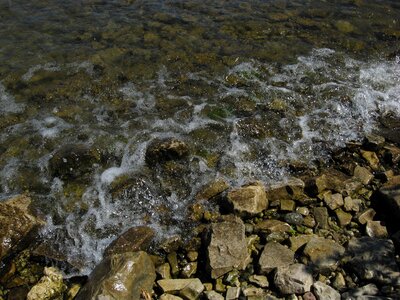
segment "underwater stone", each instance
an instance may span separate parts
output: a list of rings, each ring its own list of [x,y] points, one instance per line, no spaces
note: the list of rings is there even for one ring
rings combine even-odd
[[[151,142],[148,146],[146,150],[145,159],[146,163],[151,166],[167,161],[172,160],[177,160],[181,159],[185,157],[189,154],[189,148],[185,142],[172,138],[168,138],[166,139],[156,139]]]

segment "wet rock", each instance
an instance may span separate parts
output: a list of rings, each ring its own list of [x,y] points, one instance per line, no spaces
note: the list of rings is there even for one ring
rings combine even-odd
[[[361,150],[361,154],[362,156],[368,163],[373,170],[379,170],[380,162],[378,157],[376,153],[371,151],[367,151]]]
[[[248,184],[240,188],[229,192],[227,198],[228,201],[238,213],[242,213],[251,215],[255,215],[261,212],[267,208],[268,202],[263,184],[259,182]]]
[[[177,276],[179,272],[179,264],[177,254],[176,252],[172,252],[168,254],[167,257],[168,262],[171,268],[171,272],[173,276]]]
[[[348,265],[351,270],[359,276],[362,280],[366,280],[381,284],[391,284],[395,286],[400,286],[400,275],[398,267],[395,260],[395,249],[392,241],[388,239],[376,239],[368,237],[362,237],[360,238],[354,238],[350,240],[346,253],[348,260]]]
[[[261,232],[269,234],[277,232],[290,232],[291,230],[291,226],[287,223],[278,220],[272,219],[267,219],[269,220],[264,220],[256,224],[254,228],[256,232]]]
[[[313,284],[313,291],[318,300],[340,300],[341,298],[340,294],[336,290],[329,286],[319,281],[318,281]]]
[[[312,285],[314,281],[312,275],[311,270],[302,264],[293,264],[289,266],[279,267],[276,272],[274,278],[274,283],[281,293],[285,295],[296,294],[304,294],[305,292],[309,292]]]
[[[45,224],[42,220],[32,215],[29,207],[31,203],[31,200],[28,196],[20,195],[0,202],[0,260],[1,260],[13,251],[16,251],[21,249],[33,241],[39,228]]]
[[[315,207],[313,211],[314,217],[318,227],[323,229],[327,229],[329,228],[328,219],[328,211],[326,207]]]
[[[80,291],[76,299],[79,300],[106,298],[123,300],[134,299],[139,299],[143,292],[151,294],[154,281],[156,277],[154,265],[149,255],[142,251],[137,252],[129,252],[122,254],[114,254],[104,259],[94,270],[91,274],[88,282]]]
[[[354,177],[356,178],[365,185],[371,184],[370,183],[374,177],[372,173],[367,169],[363,167],[360,166],[356,166],[354,170]]]
[[[383,147],[385,143],[385,138],[381,136],[374,134],[367,134],[365,137],[364,142],[364,146],[367,150],[376,151]]]
[[[151,142],[146,149],[145,158],[146,163],[151,166],[171,160],[177,160],[181,159],[185,157],[189,154],[189,148],[186,143],[177,139],[171,138],[165,139],[156,139]]]
[[[240,269],[244,269],[249,262],[249,255],[247,249],[247,244],[245,236],[245,227],[242,221],[236,217],[230,217],[221,223],[212,223],[210,231],[210,240],[207,249],[207,255],[208,267],[212,278],[217,278],[230,271],[235,268]]]
[[[182,277],[187,278],[189,278],[193,276],[197,271],[197,262],[193,262],[189,263],[183,267],[181,273]]]
[[[102,157],[101,153],[99,149],[93,149],[86,145],[80,144],[69,144],[65,145],[53,154],[53,155],[49,161],[49,169],[52,176],[59,177],[62,179],[70,180],[78,179],[76,180],[84,181],[88,179],[87,177],[91,174],[96,166],[101,163]]]
[[[284,221],[292,225],[302,225],[304,219],[302,215],[298,213],[289,213],[284,216]]]
[[[214,197],[215,197],[220,194],[227,190],[229,188],[229,184],[224,180],[220,178],[207,184],[208,185],[204,186],[196,196],[196,200],[201,200],[206,199],[204,200],[209,200]]]
[[[366,232],[369,237],[378,238],[387,238],[388,236],[388,232],[385,225],[384,227],[380,221],[373,221],[369,220],[366,225]]]
[[[37,284],[32,287],[27,296],[27,300],[47,300],[58,299],[62,298],[63,292],[67,289],[63,282],[63,277],[60,271],[52,267],[44,268],[44,275]]]
[[[156,273],[163,279],[171,279],[171,268],[169,263],[165,263],[156,268]]]
[[[335,242],[335,241],[319,237],[313,237],[307,244],[303,252],[308,258],[312,265],[316,268],[321,272],[329,272],[336,269],[338,265],[339,261],[345,252],[345,248]]]
[[[339,20],[335,23],[335,27],[341,32],[344,33],[350,33],[354,31],[355,29],[355,27],[349,22],[345,20]]]
[[[394,220],[398,220],[400,217],[400,176],[395,176],[382,186],[376,198],[376,205],[380,207],[384,212],[393,217]]]
[[[155,234],[154,230],[152,228],[145,226],[139,226],[130,228],[126,231],[109,245],[106,249],[104,253],[105,256],[116,254],[121,254],[126,252],[147,251],[150,245],[154,238]]]
[[[334,210],[342,206],[343,206],[344,203],[342,195],[338,193],[332,194],[329,190],[328,192],[324,193],[323,199],[326,205],[332,210]]]
[[[275,268],[287,266],[294,262],[294,252],[286,247],[278,243],[272,242],[266,244],[260,257],[259,262],[259,268],[262,273],[268,273],[274,270]]]

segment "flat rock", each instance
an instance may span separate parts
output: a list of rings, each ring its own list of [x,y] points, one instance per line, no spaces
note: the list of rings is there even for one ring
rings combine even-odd
[[[311,287],[313,283],[313,277],[310,269],[302,264],[293,264],[291,265],[277,268],[274,278],[275,285],[279,290],[282,294],[286,295],[295,294],[304,294],[305,292],[309,292]]]
[[[377,239],[369,237],[362,237],[360,238],[354,238],[350,240],[346,253],[349,268],[359,276],[363,280],[371,281],[380,284],[387,284],[396,286],[400,286],[400,276],[399,269],[396,263],[395,256],[395,248],[393,242],[389,239]]]
[[[341,298],[340,293],[338,292],[333,288],[319,281],[318,281],[313,284],[313,292],[318,300],[340,300]]]
[[[35,238],[39,228],[45,224],[43,221],[31,214],[29,207],[31,203],[31,199],[23,194],[0,202],[0,260],[1,260],[13,251],[16,251],[28,245]]]
[[[274,242],[271,242],[266,244],[260,257],[259,261],[259,265],[260,271],[264,273],[268,273],[272,271],[276,268],[291,265],[294,261],[294,252],[286,247],[278,243]]]
[[[341,258],[345,252],[345,248],[339,244],[332,240],[319,237],[313,237],[306,245],[303,252],[308,258],[312,265],[316,268],[321,272],[329,272],[335,270]]]
[[[266,209],[268,205],[268,201],[266,195],[264,186],[261,182],[257,182],[246,185],[241,187],[241,188],[233,190],[228,193],[227,200],[233,207],[236,212],[241,213],[252,215],[256,215]]]
[[[81,290],[77,296],[76,300],[99,299],[113,299],[124,300],[139,299],[143,292],[151,293],[156,276],[154,265],[149,255],[142,251],[137,252],[129,252],[121,254],[114,254],[104,259],[94,270],[91,274],[87,283]]]
[[[130,228],[126,231],[109,245],[106,249],[104,255],[107,256],[114,254],[119,254],[127,252],[147,251],[150,245],[154,238],[155,234],[154,230],[152,228],[145,226],[139,226]]]
[[[276,232],[289,232],[291,231],[291,227],[288,223],[273,219],[266,219],[268,220],[263,220],[255,225],[255,228],[254,228],[256,232],[263,232],[268,234]]]
[[[245,227],[243,221],[239,218],[231,216],[224,221],[212,224],[209,234],[209,243],[207,249],[207,266],[212,278],[217,278],[230,271],[235,268],[238,269],[244,269],[250,261],[250,257],[247,250],[247,243],[245,235]]]

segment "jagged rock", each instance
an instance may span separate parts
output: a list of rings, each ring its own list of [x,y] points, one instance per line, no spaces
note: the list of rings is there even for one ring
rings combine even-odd
[[[267,277],[262,275],[251,275],[249,278],[249,282],[253,283],[262,288],[266,288],[269,287],[269,282]]]
[[[154,281],[156,277],[154,265],[149,255],[142,251],[137,252],[128,252],[121,254],[114,254],[104,259],[94,270],[91,274],[88,282],[81,290],[77,296],[76,300],[99,299],[116,299],[120,300],[139,299],[143,292],[151,293]]]
[[[63,282],[63,277],[60,271],[55,268],[50,267],[44,269],[44,275],[37,284],[32,287],[27,296],[27,300],[45,300],[62,299],[63,292],[67,289]]]
[[[283,211],[294,211],[296,206],[295,201],[286,199],[284,199],[280,201],[280,210]]]
[[[326,205],[332,210],[334,210],[342,206],[343,206],[344,203],[342,195],[338,193],[333,194],[329,191],[325,193],[323,198]]]
[[[278,200],[301,200],[307,197],[304,193],[305,183],[300,179],[292,178],[287,181],[282,183],[275,184],[268,187],[267,194],[268,199],[272,202]]]
[[[207,249],[207,257],[208,267],[212,278],[217,278],[230,271],[235,268],[240,269],[244,269],[250,261],[249,255],[247,249],[247,244],[245,234],[245,227],[242,221],[236,217],[229,217],[224,221],[217,223],[212,223],[210,231],[210,240]]]
[[[84,176],[91,173],[96,165],[100,163],[102,159],[102,156],[99,149],[93,149],[85,145],[81,144],[67,144],[69,145],[64,145],[57,151],[53,155],[49,161],[49,169],[52,176],[59,177],[63,179],[77,179],[79,180],[88,179]]]
[[[358,219],[359,223],[363,225],[367,223],[368,221],[372,221],[375,215],[376,215],[376,211],[374,209],[370,208],[367,209],[358,215]]]
[[[339,222],[339,225],[342,227],[344,227],[350,224],[352,219],[352,215],[349,213],[347,213],[340,209],[336,209],[335,212],[336,215]]]
[[[126,252],[147,251],[155,235],[155,233],[153,229],[149,227],[145,226],[138,226],[130,228],[126,231],[109,245],[106,249],[104,255],[107,256],[114,254],[121,254]]]
[[[309,291],[313,283],[313,277],[310,269],[302,264],[293,264],[293,265],[281,267],[277,268],[274,278],[275,285],[279,290],[282,294],[286,295],[295,294],[303,294]]]
[[[378,239],[367,237],[362,237],[360,238],[354,238],[350,240],[346,253],[348,265],[362,280],[366,280],[381,284],[388,284],[396,286],[400,286],[400,275],[398,267],[395,260],[395,249],[392,241],[388,239]]]
[[[264,185],[260,182],[256,182],[241,187],[241,188],[233,190],[228,193],[227,199],[228,201],[238,213],[242,213],[251,215],[255,215],[261,212],[266,209],[268,205],[268,201],[266,195]]]
[[[256,224],[255,228],[254,228],[256,232],[261,232],[269,234],[271,233],[280,232],[290,232],[291,230],[291,226],[287,223],[278,220],[272,219],[266,219],[268,220],[263,220],[260,222]]]
[[[378,157],[376,153],[371,151],[367,151],[361,150],[361,154],[362,156],[368,163],[373,170],[379,170],[380,162]]]
[[[349,196],[348,196],[344,198],[344,210],[348,212],[359,212],[362,204],[362,200],[358,199],[354,199]]]
[[[235,300],[239,298],[241,289],[239,288],[241,287],[228,287],[226,294],[225,300]]]
[[[196,199],[199,200],[208,200],[222,193],[228,189],[229,185],[224,179],[220,178],[216,180],[209,183],[201,189],[199,193],[196,195]]]
[[[315,235],[311,234],[313,235],[302,235],[294,236],[289,238],[290,248],[291,250],[295,252],[300,248],[308,243]]]
[[[278,243],[272,242],[266,244],[260,257],[259,261],[259,265],[260,271],[264,273],[268,273],[272,271],[276,268],[291,265],[294,261],[294,252],[286,247]]]
[[[165,139],[156,139],[151,142],[146,149],[145,158],[146,163],[151,166],[167,161],[172,160],[177,160],[181,159],[185,157],[189,154],[189,148],[186,143],[177,139],[171,138]]]
[[[20,195],[0,202],[0,261],[12,251],[16,251],[28,245],[35,237],[39,228],[45,224],[42,220],[32,215],[29,208],[31,200],[28,196]]]
[[[376,204],[380,206],[384,212],[389,214],[396,220],[400,219],[400,175],[393,177],[386,183],[382,187],[379,191],[376,201]]]
[[[319,281],[318,281],[313,284],[313,291],[318,300],[340,300],[341,298],[340,294],[336,290],[329,286]]]
[[[318,227],[324,229],[329,229],[328,218],[329,215],[326,207],[315,207],[313,210],[314,217]]]
[[[388,232],[386,228],[386,226],[382,225],[380,221],[373,221],[369,220],[366,225],[366,232],[369,237],[378,238],[387,238],[388,236]]]
[[[179,293],[179,294],[183,299],[190,300],[194,300],[198,299],[204,290],[204,287],[202,283],[199,279],[196,279],[190,283],[183,288]]]
[[[318,194],[324,191],[325,190],[330,190],[338,192],[341,192],[345,185],[345,181],[349,179],[349,177],[343,173],[339,171],[332,169],[326,171],[320,176],[315,179],[315,184],[317,191]]]
[[[225,298],[220,294],[214,291],[207,291],[206,293],[205,291],[206,298],[209,300],[224,300]]]
[[[320,237],[313,237],[307,244],[303,252],[308,258],[313,266],[321,272],[329,272],[336,269],[336,268],[346,249],[334,241]]]
[[[358,179],[362,183],[365,185],[367,185],[371,182],[374,177],[372,173],[367,169],[363,167],[359,166],[356,166],[354,172],[354,177]]]

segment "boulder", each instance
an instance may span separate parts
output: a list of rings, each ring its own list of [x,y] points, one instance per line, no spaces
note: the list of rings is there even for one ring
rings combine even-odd
[[[260,182],[256,182],[241,187],[241,188],[233,190],[228,193],[227,200],[233,207],[236,212],[251,215],[255,215],[261,212],[266,209],[268,205],[268,201],[266,195],[264,185]]]
[[[171,160],[178,160],[188,156],[189,152],[189,148],[186,143],[180,140],[173,138],[167,138],[165,139],[155,139],[151,142],[149,144],[146,150],[145,156],[145,160],[147,164],[151,166]]]
[[[304,249],[303,253],[309,260],[313,267],[315,267],[318,271],[323,272],[329,273],[337,268],[339,261],[345,252],[345,248],[339,244],[332,240],[319,237],[313,237],[306,245]]]
[[[290,265],[290,264],[294,263],[294,252],[286,247],[278,243],[274,242],[271,242],[266,244],[260,257],[259,261],[259,265],[260,271],[264,273],[268,273],[272,271],[276,268]]]
[[[313,284],[313,292],[318,300],[340,300],[341,298],[340,293],[338,292],[334,289],[326,284],[319,281],[318,281]]]
[[[55,268],[50,267],[44,269],[44,275],[37,284],[32,287],[27,296],[26,300],[45,300],[62,299],[63,292],[67,289],[63,282],[63,277],[60,271]]]
[[[97,299],[113,299],[117,300],[139,299],[143,293],[151,293],[156,276],[154,265],[149,255],[142,251],[137,252],[128,252],[121,254],[117,254],[111,255],[103,260],[94,270],[91,274],[88,282],[81,290],[77,296],[76,300]]]
[[[71,180],[77,179],[82,180],[87,179],[86,177],[92,172],[96,164],[99,164],[101,161],[101,154],[99,149],[92,149],[86,145],[80,144],[69,144],[63,146],[53,154],[49,161],[49,170],[52,176],[59,177],[62,179]]]
[[[238,269],[244,269],[250,261],[250,257],[247,250],[247,244],[245,234],[245,227],[243,222],[238,217],[229,217],[224,221],[212,224],[209,235],[209,241],[207,249],[207,261],[209,270],[212,278],[217,278],[230,271],[235,268]]]
[[[293,264],[291,265],[277,268],[274,278],[275,285],[279,290],[282,294],[286,295],[295,294],[303,294],[310,291],[310,289],[313,283],[313,277],[310,269],[302,264]]]
[[[104,255],[107,256],[114,254],[121,254],[126,252],[147,251],[150,245],[154,238],[155,234],[154,230],[152,228],[145,226],[139,226],[130,228],[126,231],[109,245],[105,250]]]
[[[395,254],[395,248],[391,239],[377,239],[369,237],[362,237],[360,238],[354,238],[350,240],[346,253],[349,268],[354,272],[363,280],[371,281],[380,284],[387,284],[396,286],[400,286],[400,276],[399,269],[396,263]]]
[[[31,199],[27,196],[23,195],[19,195],[0,202],[0,260],[1,260],[13,251],[19,250],[29,244],[35,237],[39,228],[45,224],[42,220],[32,215],[29,207],[31,203]]]

